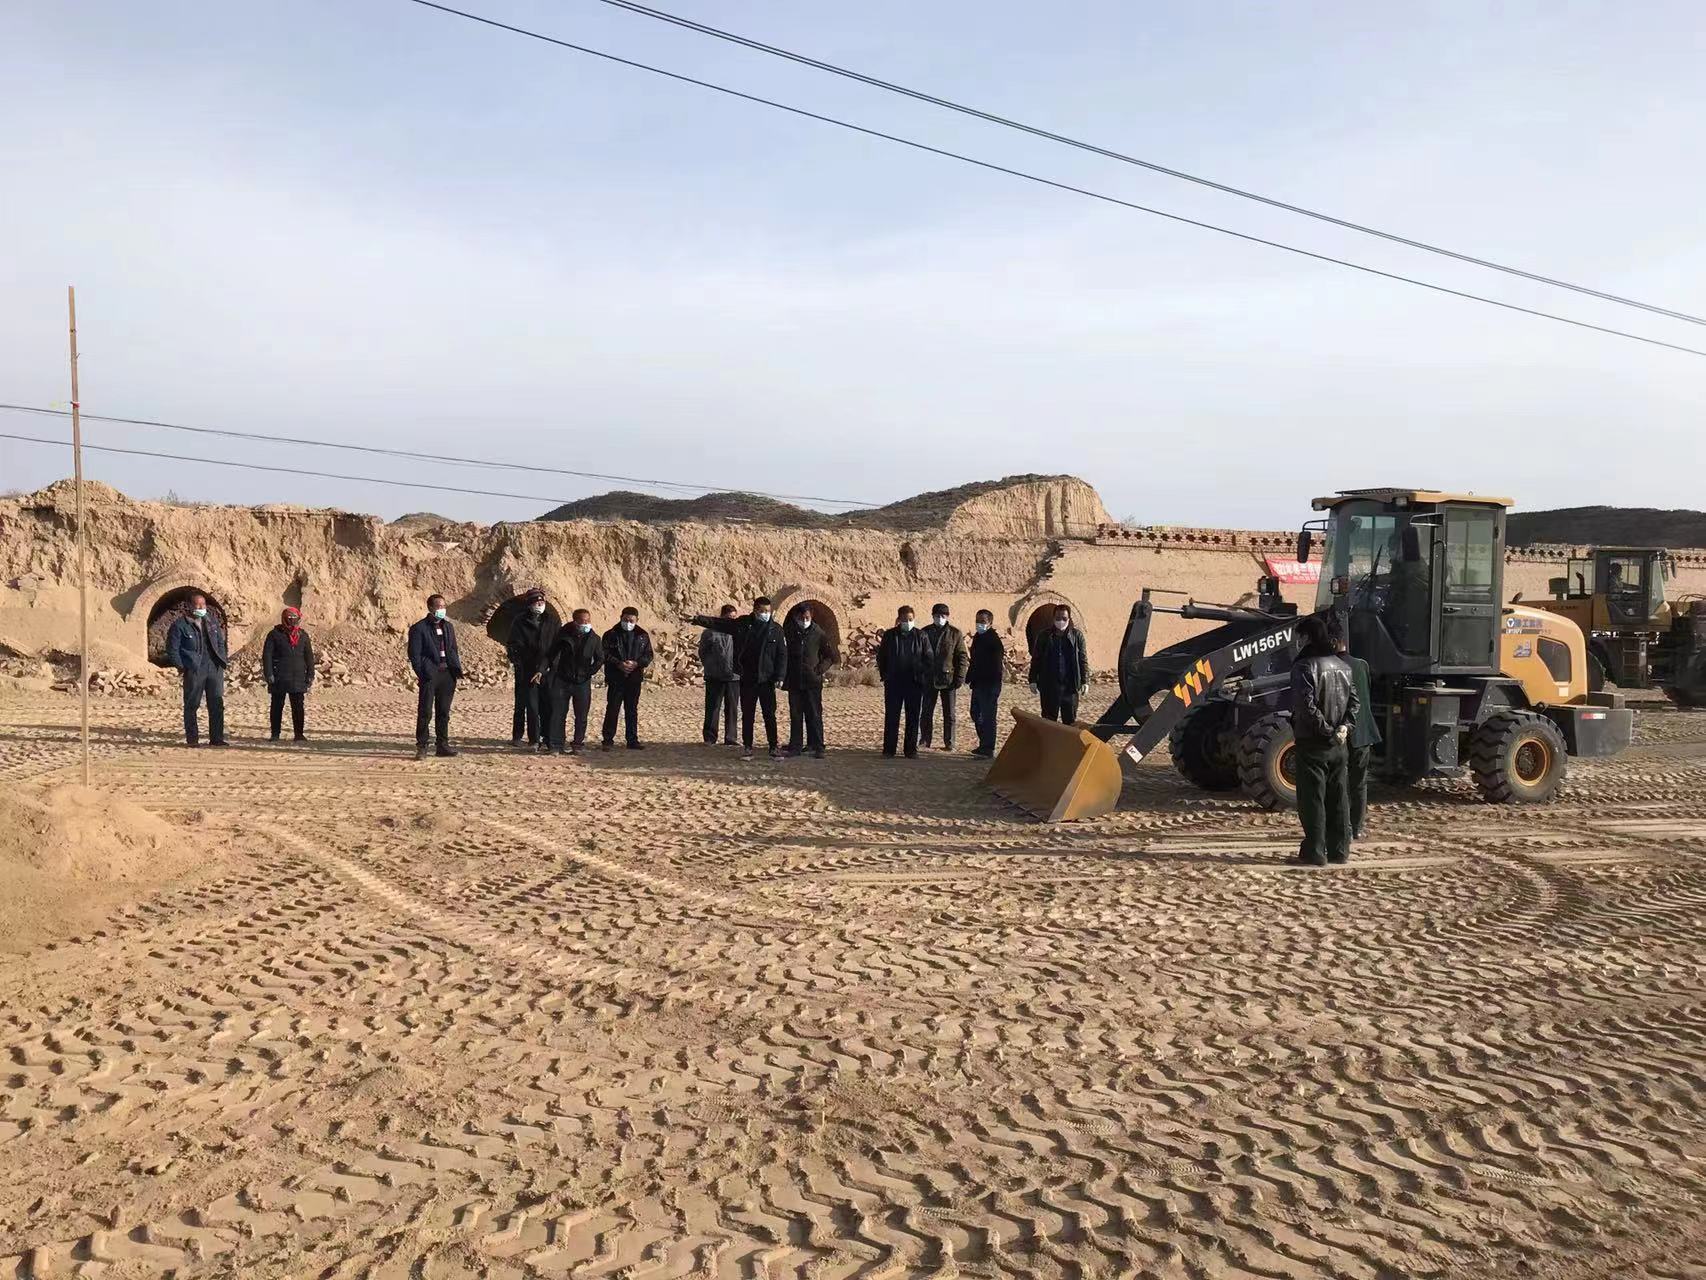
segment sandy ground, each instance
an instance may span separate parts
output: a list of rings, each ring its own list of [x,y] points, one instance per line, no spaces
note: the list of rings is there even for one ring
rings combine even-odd
[[[0,1276],[1434,1276],[1706,1276],[1706,983],[1706,715],[1648,714],[1636,750],[1617,762],[1576,768],[1561,804],[1522,812],[1484,807],[1465,784],[1378,795],[1372,836],[1348,869],[1289,869],[1293,823],[1187,789],[1161,760],[1142,767],[1112,819],[1052,830],[1013,818],[983,793],[967,756],[884,763],[871,749],[879,709],[873,690],[833,690],[829,760],[747,764],[697,743],[697,690],[646,694],[654,749],[565,760],[510,755],[507,696],[459,700],[464,757],[413,763],[409,698],[340,690],[312,703],[313,751],[259,746],[260,700],[233,704],[237,751],[179,750],[169,701],[98,702],[98,783],[178,826],[202,865],[160,890],[117,902],[99,926],[0,959]],[[44,695],[0,704],[0,784],[72,775],[74,701]]]

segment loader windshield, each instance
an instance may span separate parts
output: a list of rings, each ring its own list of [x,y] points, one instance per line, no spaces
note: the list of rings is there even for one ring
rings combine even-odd
[[[1317,611],[1344,604],[1354,613],[1376,614],[1401,652],[1422,656],[1429,653],[1434,525],[1413,522],[1413,512],[1395,511],[1376,501],[1344,503],[1334,508],[1328,524],[1322,571],[1316,599]],[[1342,596],[1334,592],[1335,581],[1341,586]]]

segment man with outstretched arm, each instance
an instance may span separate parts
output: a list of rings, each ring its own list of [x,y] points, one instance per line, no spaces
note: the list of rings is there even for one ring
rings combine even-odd
[[[709,746],[716,746],[719,714],[723,724],[722,745],[735,747],[739,696],[739,675],[735,661],[734,635],[720,628],[706,628],[702,632],[697,647],[705,682],[703,740]],[[737,610],[734,604],[724,604],[720,611],[720,621],[729,624],[734,622]]]
[[[648,633],[638,625],[638,609],[631,606],[623,609],[618,624],[603,635],[604,668],[607,687],[607,699],[602,731],[602,750],[613,749],[619,711],[625,722],[627,749],[642,750],[638,729],[638,707],[645,671],[653,659],[653,650]]]
[[[753,756],[756,711],[762,710],[770,757],[780,758],[776,713],[776,686],[786,675],[787,649],[782,628],[774,622],[771,602],[766,596],[754,598],[750,614],[734,618],[697,615],[687,620],[692,624],[733,636],[741,708],[743,760]]]
[[[574,610],[571,620],[560,629],[546,661],[547,685],[544,725],[546,748],[564,754],[579,754],[584,746],[591,700],[592,681],[604,662],[604,641],[594,632],[589,611],[583,608]],[[572,741],[566,738],[568,715],[573,710],[574,726]]]
[[[444,596],[435,593],[427,598],[427,616],[413,624],[408,634],[408,650],[410,663],[418,682],[418,698],[416,728],[416,760],[424,759],[427,752],[429,722],[433,727],[436,740],[436,756],[453,757],[460,753],[449,742],[450,712],[456,686],[462,672],[454,625],[449,621]]]

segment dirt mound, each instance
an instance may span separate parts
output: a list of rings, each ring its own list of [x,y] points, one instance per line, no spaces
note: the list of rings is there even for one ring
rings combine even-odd
[[[34,941],[70,931],[94,918],[129,890],[175,878],[205,860],[203,848],[185,839],[172,825],[129,802],[81,785],[62,785],[48,790],[13,788],[0,795],[0,949],[27,949]]]
[[[1706,511],[1683,509],[1625,508],[1606,506],[1587,506],[1531,512],[1512,512],[1507,519],[1507,541],[1512,546],[1547,545],[1601,545],[1648,546],[1678,549],[1706,546]]]

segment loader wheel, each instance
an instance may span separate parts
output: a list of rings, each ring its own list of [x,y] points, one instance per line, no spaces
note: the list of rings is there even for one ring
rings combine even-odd
[[[1488,802],[1509,804],[1547,802],[1555,797],[1563,785],[1567,768],[1567,750],[1562,734],[1550,720],[1533,712],[1506,709],[1491,716],[1472,731],[1469,744],[1470,764],[1477,785]]]
[[[1169,736],[1169,745],[1174,767],[1186,779],[1204,790],[1223,791],[1238,787],[1240,779],[1236,751],[1236,741],[1232,733],[1233,706],[1225,701],[1209,701],[1192,708],[1175,724]]]
[[[1293,728],[1288,714],[1274,713],[1261,718],[1244,733],[1238,742],[1238,762],[1241,787],[1245,795],[1260,807],[1270,810],[1295,809],[1297,805],[1296,754]]]
[[[1681,708],[1689,708],[1706,706],[1706,693],[1699,693],[1673,686],[1665,688],[1664,692],[1675,705]]]
[[[1590,650],[1587,663],[1588,688],[1590,692],[1601,692],[1609,681],[1609,665],[1598,650]]]

